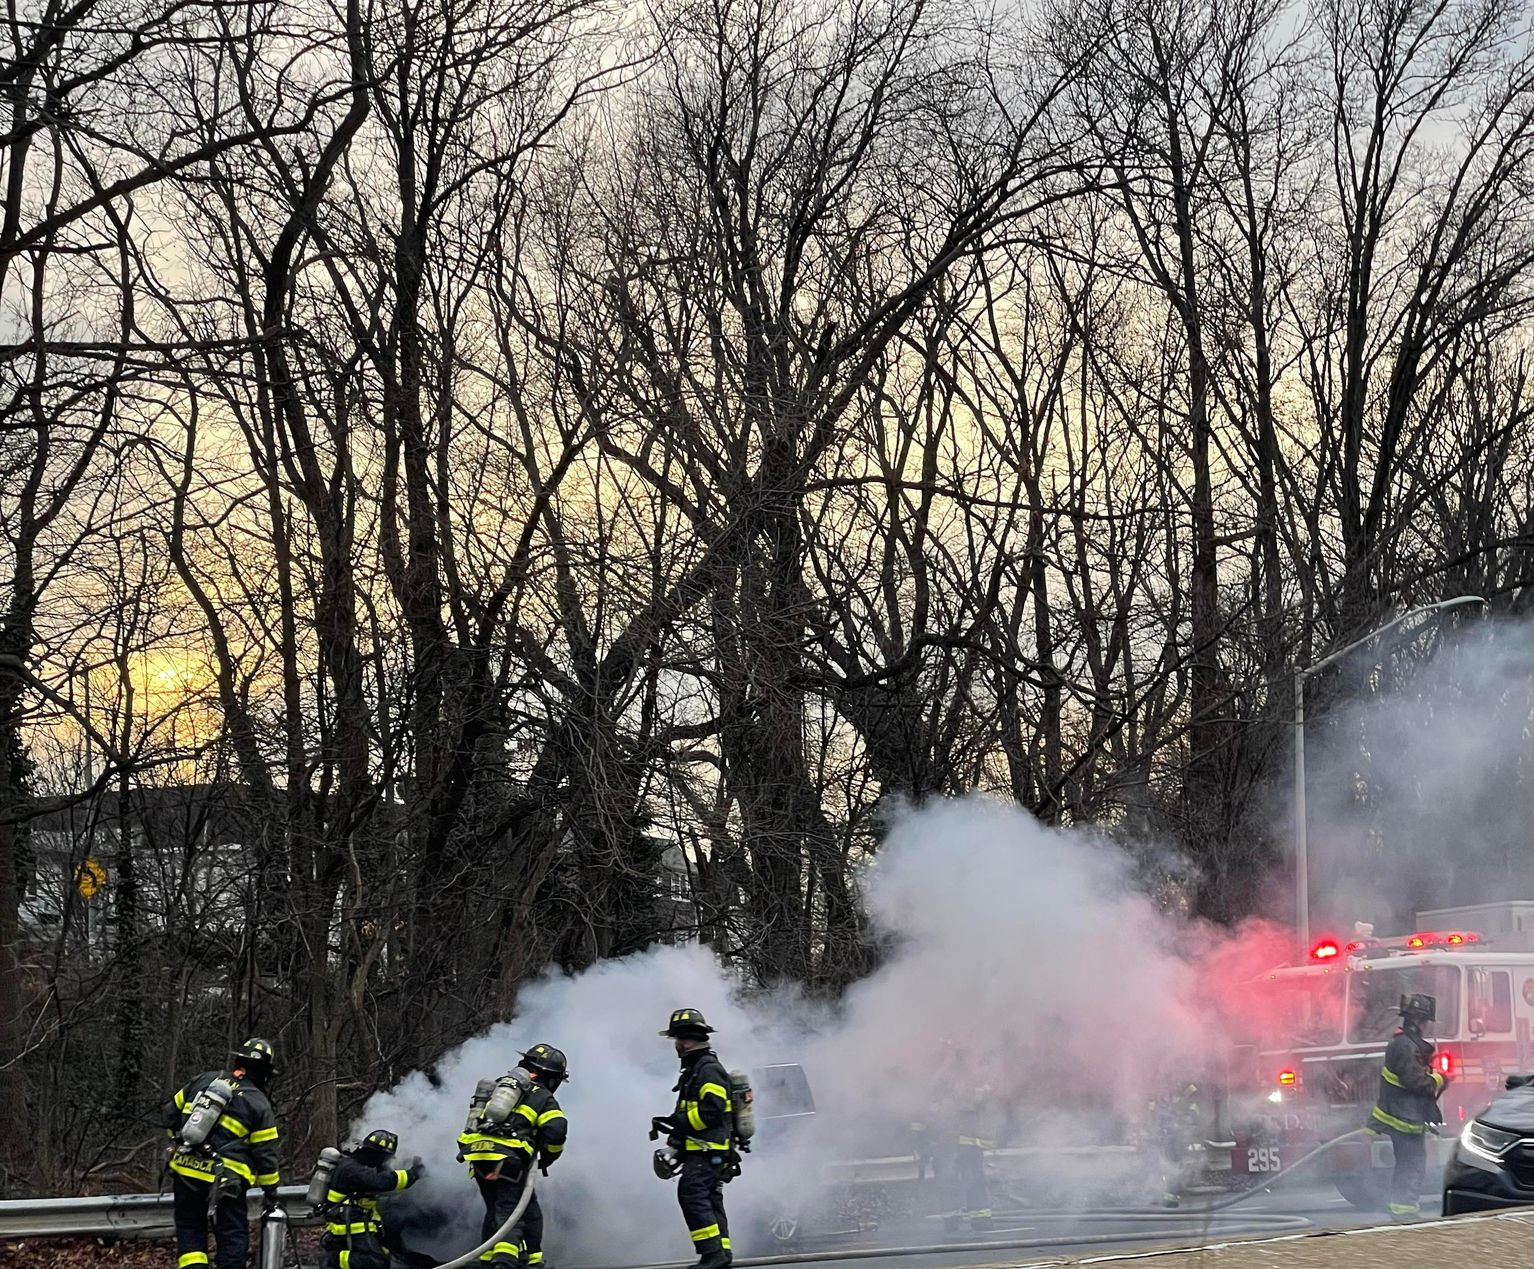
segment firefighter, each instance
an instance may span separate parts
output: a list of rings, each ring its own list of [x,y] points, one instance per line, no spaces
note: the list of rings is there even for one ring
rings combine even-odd
[[[250,1038],[234,1051],[227,1071],[206,1071],[177,1091],[161,1110],[161,1122],[171,1139],[168,1165],[173,1175],[173,1201],[179,1269],[211,1264],[207,1252],[209,1206],[213,1207],[215,1258],[211,1263],[221,1269],[244,1269],[250,1244],[245,1193],[252,1185],[263,1188],[268,1204],[274,1202],[279,1178],[277,1159],[278,1128],[267,1092],[274,1074],[273,1045],[264,1039]]]
[[[984,1152],[995,1145],[989,1131],[994,1097],[990,1086],[972,1079],[962,1052],[949,1040],[941,1042],[945,1056],[937,1101],[946,1139],[936,1157],[947,1181],[951,1202],[957,1206],[946,1220],[980,1230],[990,1227],[992,1215],[984,1166]]]
[[[681,1066],[675,1107],[669,1120],[657,1121],[669,1129],[667,1144],[679,1166],[678,1201],[699,1258],[697,1269],[724,1269],[732,1263],[731,1241],[722,1194],[722,1185],[739,1173],[739,1158],[733,1142],[733,1111],[728,1074],[708,1040],[713,1031],[698,1009],[675,1009],[661,1037],[672,1038]]]
[[[380,1129],[369,1132],[360,1145],[345,1153],[332,1172],[326,1197],[325,1230],[321,1243],[325,1254],[325,1269],[389,1269],[389,1255],[383,1243],[383,1227],[377,1197],[405,1190],[423,1175],[423,1165],[416,1159],[406,1170],[387,1167],[398,1148],[398,1135],[391,1131]]]
[[[1173,1208],[1180,1206],[1180,1188],[1187,1167],[1189,1148],[1196,1140],[1202,1117],[1198,1101],[1199,1091],[1197,1084],[1188,1083],[1177,1096],[1164,1095],[1149,1105],[1149,1133],[1159,1164],[1162,1207]]]
[[[1426,1171],[1426,1127],[1444,1122],[1437,1101],[1448,1081],[1447,1076],[1431,1068],[1435,1046],[1422,1035],[1422,1024],[1436,1020],[1436,998],[1430,995],[1417,993],[1401,997],[1399,1009],[1403,1022],[1387,1045],[1380,1076],[1379,1095],[1368,1126],[1372,1132],[1384,1132],[1392,1142],[1394,1165],[1388,1208],[1393,1218],[1407,1219],[1417,1214]]]
[[[541,1042],[520,1055],[521,1069],[531,1082],[503,1123],[482,1119],[474,1125],[478,1099],[471,1103],[471,1124],[459,1138],[459,1159],[468,1162],[485,1207],[481,1238],[487,1242],[499,1231],[518,1205],[527,1173],[536,1164],[545,1175],[564,1150],[568,1128],[567,1119],[553,1094],[569,1075],[565,1053]],[[502,1233],[483,1258],[487,1263],[500,1269],[519,1264],[535,1266],[543,1264],[543,1217],[536,1192],[516,1225]]]

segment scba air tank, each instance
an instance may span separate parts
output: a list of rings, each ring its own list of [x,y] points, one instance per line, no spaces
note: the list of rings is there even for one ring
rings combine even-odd
[[[341,1152],[335,1147],[325,1147],[320,1153],[305,1196],[310,1206],[317,1209],[325,1202],[330,1186],[330,1179],[336,1166],[342,1158]]]
[[[484,1118],[493,1123],[504,1123],[534,1086],[534,1080],[527,1071],[517,1068],[497,1080],[485,1106]]]
[[[463,1131],[467,1134],[475,1133],[485,1120],[488,1102],[495,1088],[496,1081],[489,1079],[481,1079],[477,1083],[471,1098],[469,1110]]]
[[[749,1143],[755,1133],[754,1093],[747,1074],[739,1069],[728,1072],[731,1096],[734,1136],[740,1143]]]
[[[189,1147],[201,1146],[207,1140],[235,1093],[233,1086],[226,1080],[220,1077],[215,1079],[194,1098],[189,1114],[177,1134],[182,1144]]]

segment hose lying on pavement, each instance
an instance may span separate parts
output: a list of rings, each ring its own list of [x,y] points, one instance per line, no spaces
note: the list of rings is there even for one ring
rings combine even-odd
[[[1218,1201],[1193,1207],[1181,1207],[1174,1209],[1019,1209],[998,1211],[998,1217],[1037,1217],[1071,1213],[1102,1217],[1121,1217],[1142,1220],[1160,1218],[1172,1220],[1224,1211],[1269,1190],[1278,1183],[1324,1153],[1345,1142],[1372,1134],[1368,1128],[1359,1128],[1348,1132],[1319,1145],[1285,1168],[1269,1177],[1261,1184]]]
[[[1059,1221],[1084,1218],[1156,1223],[1155,1238],[1162,1240],[1205,1238],[1210,1232],[1209,1224],[1199,1218],[1215,1215],[1258,1195],[1325,1152],[1346,1141],[1366,1135],[1369,1130],[1360,1128],[1323,1143],[1261,1185],[1216,1203],[1181,1209],[1026,1209],[996,1212],[998,1218]],[[931,1255],[1020,1249],[1043,1250],[1146,1241],[1145,1230],[1116,1232],[1082,1233],[1030,1238],[1008,1238],[895,1247],[855,1248],[735,1258],[736,1269],[896,1256]],[[1257,1232],[1296,1232],[1312,1227],[1313,1222],[1302,1216],[1274,1213],[1253,1213],[1229,1222],[1234,1230],[1244,1228]],[[670,1263],[663,1266],[630,1266],[626,1269],[674,1269]],[[460,1261],[441,1269],[459,1269]],[[675,1262],[675,1269],[685,1269],[682,1262]]]
[[[1157,1239],[1201,1238],[1211,1232],[1201,1217],[1214,1215],[1252,1199],[1338,1145],[1369,1134],[1361,1127],[1321,1144],[1258,1186],[1214,1203],[1176,1209],[1024,1209],[996,1212],[997,1219],[1060,1220],[1087,1218],[1155,1223]],[[739,1258],[734,1263],[742,1268],[869,1258],[884,1255],[912,1255],[1014,1249],[1043,1249],[1145,1241],[1145,1231],[1132,1231],[1071,1234],[1038,1238],[991,1240],[891,1248],[843,1249],[835,1251]],[[1274,1213],[1253,1213],[1241,1218],[1240,1225],[1276,1232],[1301,1230],[1313,1224],[1305,1217]]]
[[[460,1256],[439,1265],[436,1269],[462,1269],[466,1266],[479,1263],[482,1254],[492,1249],[496,1243],[502,1240],[521,1219],[533,1195],[534,1185],[534,1169],[529,1165],[520,1197],[514,1210],[504,1223],[485,1242]]]

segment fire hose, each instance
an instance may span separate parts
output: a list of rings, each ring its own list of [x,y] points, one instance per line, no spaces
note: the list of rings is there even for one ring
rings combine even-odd
[[[1321,1144],[1267,1180],[1263,1185],[1214,1203],[1174,1210],[1154,1209],[1097,1208],[997,1210],[996,1217],[1040,1220],[1096,1219],[1164,1223],[1169,1227],[1158,1232],[1165,1237],[1203,1236],[1209,1230],[1198,1222],[1201,1217],[1214,1215],[1254,1198],[1339,1144],[1365,1136],[1369,1130],[1361,1127]],[[1025,1248],[1039,1249],[1142,1241],[1143,1232],[1126,1231],[1109,1233],[1077,1233],[1051,1237],[1023,1239],[997,1239],[877,1248],[841,1248],[837,1250],[739,1258],[736,1262],[740,1269],[839,1260]],[[465,1269],[506,1236],[522,1217],[533,1195],[534,1171],[529,1168],[517,1205],[503,1225],[484,1242],[456,1258],[442,1263],[437,1269]],[[1312,1224],[1305,1217],[1276,1213],[1253,1213],[1244,1222],[1276,1232],[1298,1230]],[[269,1268],[265,1258],[261,1269]],[[274,1260],[270,1269],[279,1269]]]
[[[481,1255],[491,1250],[497,1242],[501,1241],[521,1219],[533,1196],[534,1184],[534,1169],[529,1163],[521,1194],[513,1211],[507,1219],[486,1241],[458,1257],[440,1264],[437,1269],[462,1269],[466,1266],[479,1263]]]
[[[1157,1232],[1163,1237],[1207,1234],[1207,1226],[1200,1226],[1200,1218],[1217,1214],[1250,1200],[1342,1143],[1368,1136],[1368,1128],[1356,1128],[1317,1146],[1255,1188],[1194,1208],[1163,1209],[1099,1208],[1022,1209],[997,1211],[997,1217],[1036,1220],[1070,1220],[1080,1217],[1142,1221],[1170,1226]],[[813,1263],[830,1260],[862,1260],[883,1255],[936,1255],[945,1252],[980,1252],[1016,1248],[1049,1249],[1093,1243],[1126,1243],[1143,1240],[1141,1232],[1119,1232],[1115,1234],[1075,1234],[1041,1238],[1005,1238],[965,1243],[939,1243],[908,1248],[844,1248],[835,1251],[739,1258],[734,1262],[743,1269],[776,1264]],[[1274,1212],[1251,1212],[1243,1222],[1276,1232],[1297,1231],[1310,1225],[1308,1218]]]
[[[1319,1145],[1257,1187],[1216,1203],[1173,1210],[1159,1209],[1087,1208],[998,1210],[997,1217],[1058,1221],[1085,1218],[1167,1224],[1156,1232],[1160,1238],[1204,1237],[1210,1230],[1199,1218],[1215,1215],[1261,1194],[1279,1181],[1340,1144],[1368,1134],[1368,1128],[1358,1128]],[[933,1255],[1018,1249],[1043,1250],[1144,1241],[1144,1231],[1081,1233],[1029,1238],[1008,1238],[902,1246],[842,1248],[833,1250],[735,1258],[736,1269],[897,1256]],[[1313,1226],[1304,1216],[1279,1213],[1250,1213],[1240,1224],[1277,1235],[1293,1234]],[[647,1269],[639,1265],[627,1269]]]
[[[523,1216],[533,1196],[534,1186],[534,1169],[529,1165],[517,1204],[503,1224],[485,1241],[464,1254],[438,1265],[436,1269],[464,1269],[469,1265],[479,1263],[481,1255],[489,1251],[508,1234]],[[280,1204],[274,1204],[263,1212],[260,1226],[261,1234],[259,1269],[282,1269],[282,1255],[287,1244],[288,1216]]]

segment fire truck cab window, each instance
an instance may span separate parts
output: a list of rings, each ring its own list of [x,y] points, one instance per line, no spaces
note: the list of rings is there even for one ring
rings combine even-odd
[[[1285,1048],[1295,1045],[1304,1047],[1330,1045],[1341,1043],[1343,1030],[1344,983],[1341,975],[1308,975],[1276,978],[1259,985],[1250,1004],[1256,1040],[1265,1048]]]
[[[1451,1038],[1457,1036],[1461,993],[1461,969],[1453,966],[1403,965],[1399,967],[1375,968],[1359,972],[1351,977],[1349,1011],[1349,1042],[1354,1043],[1385,1043],[1401,1023],[1398,1009],[1401,995],[1417,992],[1429,993],[1436,997],[1437,1020],[1423,1028],[1428,1037]]]
[[[1471,970],[1471,984],[1468,1013],[1472,1035],[1479,1033],[1496,1035],[1511,1033],[1513,1029],[1513,1015],[1510,978],[1506,971]]]

